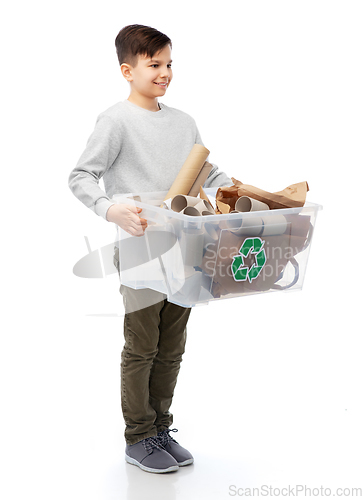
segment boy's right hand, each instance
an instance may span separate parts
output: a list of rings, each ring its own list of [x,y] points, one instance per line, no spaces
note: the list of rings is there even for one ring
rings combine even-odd
[[[106,216],[107,220],[116,224],[127,232],[133,236],[142,236],[144,232],[147,227],[147,220],[138,216],[142,209],[132,205],[120,204],[113,204],[108,210]]]

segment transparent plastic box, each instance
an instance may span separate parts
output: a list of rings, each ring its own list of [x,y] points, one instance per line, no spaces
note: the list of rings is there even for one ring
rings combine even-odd
[[[149,221],[144,236],[134,237],[118,227],[118,241],[120,265],[120,279],[122,284],[135,289],[148,288],[164,293],[170,302],[186,307],[207,304],[212,301],[274,291],[302,289],[317,213],[323,207],[307,201],[304,207],[287,209],[202,216],[188,216],[162,207],[166,192],[115,195],[115,202],[132,204],[143,209],[139,215]],[[214,205],[217,188],[208,188],[204,190]]]

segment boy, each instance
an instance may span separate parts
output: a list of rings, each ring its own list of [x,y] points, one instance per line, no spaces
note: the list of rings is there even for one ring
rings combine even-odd
[[[69,185],[74,194],[89,208],[108,221],[116,224],[132,235],[142,237],[147,226],[147,221],[137,215],[141,210],[131,205],[119,204],[112,201],[112,196],[117,193],[168,191],[194,144],[202,142],[194,120],[187,114],[158,102],[159,97],[164,95],[172,79],[171,41],[166,35],[148,26],[131,25],[123,28],[116,37],[115,44],[122,75],[130,83],[130,94],[127,100],[115,104],[98,116],[94,132],[88,140],[86,148],[69,178]],[[193,463],[193,456],[170,436],[173,417],[169,411],[185,346],[186,336],[186,326],[191,310],[168,302],[163,294],[149,289],[134,290],[121,285],[125,309],[124,331],[125,343],[121,358],[121,403],[125,423],[126,461],[148,472],[167,472],[176,470],[181,466]],[[214,165],[204,186],[232,185],[232,181]],[[105,192],[98,185],[101,176],[104,180]]]

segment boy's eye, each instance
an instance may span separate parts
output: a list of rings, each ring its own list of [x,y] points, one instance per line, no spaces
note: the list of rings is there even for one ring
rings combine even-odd
[[[150,67],[155,68],[156,68],[160,65],[156,64],[151,64]],[[171,63],[166,65],[168,66],[166,67],[170,68],[172,67]]]

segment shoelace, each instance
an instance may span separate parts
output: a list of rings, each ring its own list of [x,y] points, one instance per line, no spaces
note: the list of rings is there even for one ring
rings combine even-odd
[[[178,430],[176,429],[166,429],[160,432],[159,432],[157,436],[158,442],[162,447],[164,447],[171,441],[172,441],[178,444],[176,440],[171,436],[170,437],[170,432],[178,432]]]
[[[146,438],[142,441],[143,443],[143,445],[147,453],[149,453],[155,448],[161,450],[163,449],[156,437],[148,437],[150,438]]]

